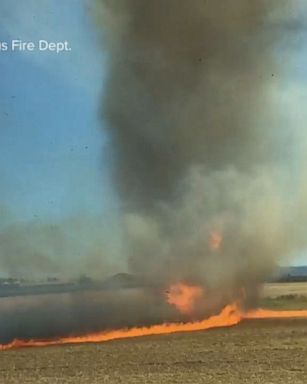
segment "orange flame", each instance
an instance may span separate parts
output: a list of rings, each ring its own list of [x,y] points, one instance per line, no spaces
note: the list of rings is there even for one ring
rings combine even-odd
[[[239,323],[241,319],[238,309],[235,305],[229,305],[223,309],[221,313],[199,322],[181,323],[171,323],[146,327],[141,327],[104,332],[77,337],[71,337],[55,340],[32,340],[26,341],[20,340],[16,340],[7,345],[0,345],[0,350],[6,350],[21,347],[37,347],[68,344],[91,343],[107,342],[111,340],[131,338],[146,336],[168,334],[182,332],[186,332],[197,331],[220,327],[231,326]]]
[[[10,344],[4,345],[0,345],[0,351],[23,347],[38,347],[69,344],[92,343],[98,343],[112,340],[132,338],[146,336],[167,334],[184,332],[199,331],[222,327],[227,327],[237,325],[241,320],[246,319],[301,318],[307,318],[307,310],[295,311],[276,311],[259,309],[245,313],[242,312],[237,305],[233,304],[225,307],[220,314],[211,317],[203,321],[186,323],[173,323],[143,327],[110,331],[97,333],[78,337],[68,337],[56,340],[15,340]]]
[[[307,310],[273,310],[258,309],[247,312],[244,316],[245,319],[273,319],[298,318],[307,318]]]
[[[172,305],[176,307],[178,311],[184,314],[192,314],[194,310],[198,300],[202,297],[203,291],[201,287],[180,283],[172,285],[166,295],[167,297],[167,302]]]
[[[223,239],[222,235],[217,231],[212,231],[211,233],[210,231],[209,242],[209,247],[211,251],[217,251],[220,249]]]

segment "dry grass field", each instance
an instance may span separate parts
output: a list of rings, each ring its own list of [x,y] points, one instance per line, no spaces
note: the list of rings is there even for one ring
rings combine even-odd
[[[262,296],[261,305],[263,307],[273,309],[285,309],[298,310],[307,308],[307,285],[306,281],[301,283],[272,283],[264,285],[261,296]]]
[[[271,283],[264,285],[263,289],[262,294],[265,297],[271,297],[275,298],[281,296],[294,295],[303,296],[307,297],[307,282],[292,282],[290,283]]]
[[[148,337],[136,339],[114,341],[105,343],[32,349],[13,350],[0,353],[0,384],[64,383],[89,384],[107,383],[114,384],[146,383],[164,384],[225,384],[257,383],[262,384],[307,384],[307,319],[290,319],[288,320],[258,320],[246,321],[235,327],[190,333]],[[274,297],[283,296],[283,305],[287,304],[297,297],[302,299],[301,286],[299,293],[294,294],[283,286],[279,288],[281,294]],[[276,286],[267,286],[264,290],[277,291]]]

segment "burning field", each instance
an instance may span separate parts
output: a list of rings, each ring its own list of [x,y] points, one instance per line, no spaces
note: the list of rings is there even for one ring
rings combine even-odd
[[[307,372],[307,350],[306,319],[268,319],[264,320],[246,320],[234,327],[218,328],[200,332],[192,332],[118,340],[105,343],[58,346],[46,348],[35,348],[17,349],[1,352],[1,381],[6,384],[24,383],[26,384],[59,382],[64,384],[133,383],[150,383],[189,384],[208,383],[216,384],[267,383],[278,384],[282,383],[301,384],[305,383]]]
[[[306,332],[307,318],[307,283],[292,284],[266,284],[262,304],[268,299],[272,300],[270,304],[282,297],[284,305],[278,311],[269,309],[248,311],[244,313],[235,306],[228,306],[219,314],[199,322],[166,324],[150,327],[143,327],[91,334],[76,338],[68,338],[39,341],[17,341],[2,347],[1,356],[1,382],[8,384],[23,383],[27,384],[60,382],[64,384],[133,383],[162,383],[177,384],[188,383],[237,384],[244,383],[301,384],[305,383],[307,372],[307,336]],[[170,305],[176,305],[183,313],[191,312],[199,294],[199,289],[175,286],[166,293],[166,299]],[[295,298],[300,304],[300,310],[288,310]],[[297,297],[293,294],[293,288],[300,293]]]
[[[307,309],[293,310],[286,310],[256,309],[250,310],[244,309],[239,302],[227,305],[217,314],[208,316],[200,321],[194,316],[199,310],[199,300],[204,294],[201,287],[188,285],[181,283],[170,287],[165,294],[165,299],[168,305],[164,308],[163,315],[170,320],[151,325],[143,326],[126,326],[122,328],[117,328],[114,326],[105,326],[106,330],[102,330],[98,332],[87,332],[79,330],[79,334],[72,335],[72,331],[70,335],[59,336],[65,327],[64,322],[62,324],[62,331],[53,330],[57,336],[51,337],[46,334],[44,338],[34,333],[38,330],[33,329],[33,338],[29,337],[20,338],[16,337],[6,343],[0,345],[0,351],[22,348],[46,347],[58,345],[92,343],[101,343],[113,340],[134,338],[157,335],[167,335],[177,333],[183,333],[208,330],[216,328],[223,328],[235,326],[246,320],[275,319],[307,319]],[[185,317],[172,317],[171,312],[168,312],[164,309],[170,309],[169,306],[175,307],[175,311]],[[13,335],[18,331],[18,327],[26,326],[23,317],[15,329],[11,331]],[[130,306],[132,302],[132,297],[127,296]],[[45,313],[46,308],[42,307],[38,310]],[[30,316],[39,317],[38,311]],[[99,326],[103,329],[103,318]],[[44,325],[42,325],[40,332],[44,332]],[[86,324],[90,324],[90,319],[87,319]],[[11,320],[17,315],[15,311]],[[87,297],[88,300],[93,300],[93,297]],[[100,298],[104,295],[98,293]],[[9,333],[6,329],[1,331]],[[156,307],[156,310],[161,310],[161,308]],[[106,303],[100,302],[102,306]],[[60,297],[56,297],[57,302]],[[63,312],[59,314],[63,317]],[[32,307],[29,311],[33,311]]]
[[[0,371],[5,383],[101,383],[303,383],[306,378],[307,341],[306,336],[307,308],[262,308],[261,291],[264,283],[271,279],[277,266],[307,249],[306,139],[301,138],[302,124],[291,124],[284,90],[288,67],[279,59],[284,45],[297,46],[297,34],[303,28],[299,14],[288,0],[207,0],[97,0],[94,15],[105,57],[104,66],[105,77],[101,107],[102,124],[108,139],[107,163],[113,196],[115,229],[104,245],[85,256],[86,262],[73,267],[101,281],[114,268],[138,282],[134,287],[106,286],[102,289],[0,299]],[[57,252],[56,270],[60,276],[69,276],[73,265],[60,260],[63,241],[60,230],[39,225],[39,237],[31,230],[12,227],[0,233],[2,269],[19,276],[23,273],[33,276],[48,272],[50,256]],[[90,251],[92,231],[88,229],[85,249]],[[78,237],[73,231],[70,226],[69,237],[75,241]],[[22,262],[16,257],[9,256],[23,254]]]

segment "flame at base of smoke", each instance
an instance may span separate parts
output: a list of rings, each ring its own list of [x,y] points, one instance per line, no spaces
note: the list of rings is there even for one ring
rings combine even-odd
[[[260,309],[254,310],[246,313],[242,312],[237,304],[233,304],[225,307],[219,314],[198,322],[182,323],[167,323],[159,325],[155,325],[148,327],[139,327],[128,329],[121,329],[75,337],[68,337],[60,339],[46,340],[16,340],[9,344],[5,345],[0,345],[0,351],[25,347],[39,347],[59,345],[70,344],[93,343],[97,343],[120,339],[134,338],[138,337],[186,332],[199,331],[222,327],[229,327],[239,324],[242,320],[247,319],[302,318],[307,318],[307,310],[293,311],[276,311]]]

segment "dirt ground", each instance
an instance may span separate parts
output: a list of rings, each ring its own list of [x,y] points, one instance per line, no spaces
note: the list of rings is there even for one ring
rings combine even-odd
[[[235,327],[209,330],[209,331],[148,337],[136,339],[114,341],[101,344],[95,344],[16,350],[0,352],[0,384],[32,384],[36,383],[91,384],[105,383],[116,384],[146,383],[159,384],[197,384],[202,383],[211,384],[239,384],[244,383],[275,384],[307,384],[307,319],[290,319],[288,320],[258,320],[246,321]],[[283,309],[294,300],[306,307],[301,285],[298,292],[293,293],[294,286],[289,290],[285,286],[279,287],[273,286],[264,288],[270,292],[280,292],[273,297],[267,294],[268,305],[277,302]]]

